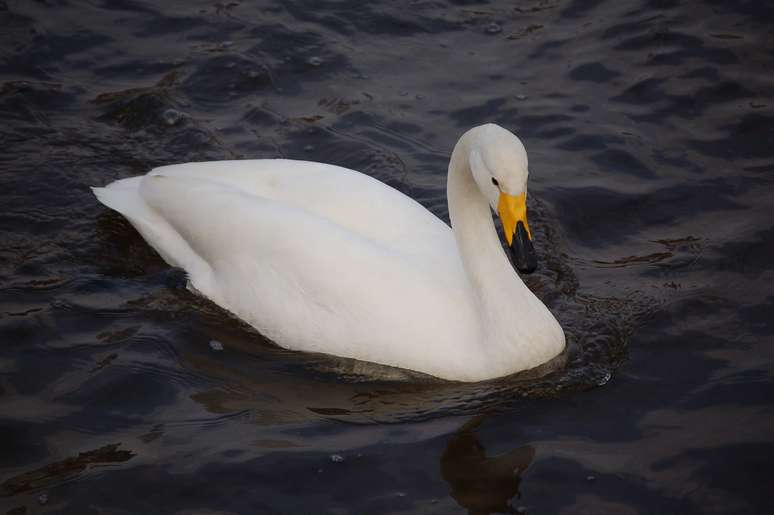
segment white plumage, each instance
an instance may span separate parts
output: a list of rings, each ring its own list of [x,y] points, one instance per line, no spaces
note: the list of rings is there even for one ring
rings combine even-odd
[[[527,155],[516,137],[496,125],[486,125],[468,131],[457,144],[450,163],[448,189],[450,215],[454,231],[418,203],[390,187],[359,172],[327,164],[287,160],[249,160],[180,164],[153,169],[148,175],[119,180],[93,191],[102,203],[124,215],[169,264],[185,269],[195,290],[241,318],[285,349],[320,352],[411,369],[450,380],[476,381],[505,375],[543,364],[564,349],[564,332],[546,307],[530,292],[510,265],[498,239],[490,213],[499,190],[515,195],[526,189]],[[488,173],[500,183],[497,188],[480,177]]]

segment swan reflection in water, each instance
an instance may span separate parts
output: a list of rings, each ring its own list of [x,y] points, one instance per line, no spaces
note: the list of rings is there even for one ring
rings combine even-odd
[[[530,464],[536,452],[532,446],[524,446],[499,456],[487,457],[485,448],[481,445],[474,431],[482,424],[483,416],[477,416],[466,423],[452,436],[441,458],[441,473],[444,480],[450,484],[450,495],[461,506],[467,509],[470,515],[481,515],[495,513],[518,513],[510,503],[514,497],[520,498],[520,490],[521,476]]]

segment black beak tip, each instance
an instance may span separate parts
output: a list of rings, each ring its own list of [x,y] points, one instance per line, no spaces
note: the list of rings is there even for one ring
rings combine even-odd
[[[526,228],[522,222],[518,222],[516,231],[510,249],[514,264],[519,272],[523,274],[529,274],[534,272],[537,268],[537,259],[533,244],[529,238]]]

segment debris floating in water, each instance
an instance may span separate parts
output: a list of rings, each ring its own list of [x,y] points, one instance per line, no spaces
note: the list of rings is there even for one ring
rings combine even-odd
[[[321,65],[322,63],[323,62],[321,58],[314,56],[309,58],[308,57],[307,63],[311,65],[316,67]]]
[[[173,126],[180,122],[185,116],[183,113],[175,109],[169,109],[165,110],[162,114],[162,119],[165,124],[169,126]]]
[[[215,351],[221,351],[225,348],[224,347],[222,343],[216,340],[211,340],[209,343],[210,348]]]
[[[588,475],[586,478],[587,481],[593,481],[597,478],[593,475]]]
[[[502,28],[498,23],[492,22],[486,28],[486,33],[491,34],[497,34],[501,32]]]
[[[344,457],[338,454],[332,454],[330,457],[331,462],[336,463],[340,463],[344,461]]]
[[[48,503],[49,498],[47,493],[44,492],[39,495],[37,500],[40,505],[44,505]]]
[[[603,386],[608,383],[612,376],[610,372],[606,371],[604,375],[597,380],[597,385],[599,386]]]

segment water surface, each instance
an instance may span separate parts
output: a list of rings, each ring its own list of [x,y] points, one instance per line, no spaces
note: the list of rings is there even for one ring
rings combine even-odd
[[[770,513],[774,484],[766,466],[774,460],[774,366],[772,268],[774,225],[774,9],[767,2],[544,0],[518,2],[418,1],[377,2],[37,1],[0,1],[0,281],[0,507],[3,513],[610,513],[615,514]],[[143,173],[155,166],[197,160],[279,157],[324,161],[363,171],[397,188],[446,220],[445,169],[453,142],[468,128],[492,120],[522,136],[530,156],[530,218],[541,267],[527,282],[563,323],[570,343],[564,367],[540,378],[514,377],[467,386],[398,375],[374,378],[375,370],[360,363],[281,350],[215,306],[186,290],[184,276],[166,265],[121,217],[96,203],[88,187]]]

